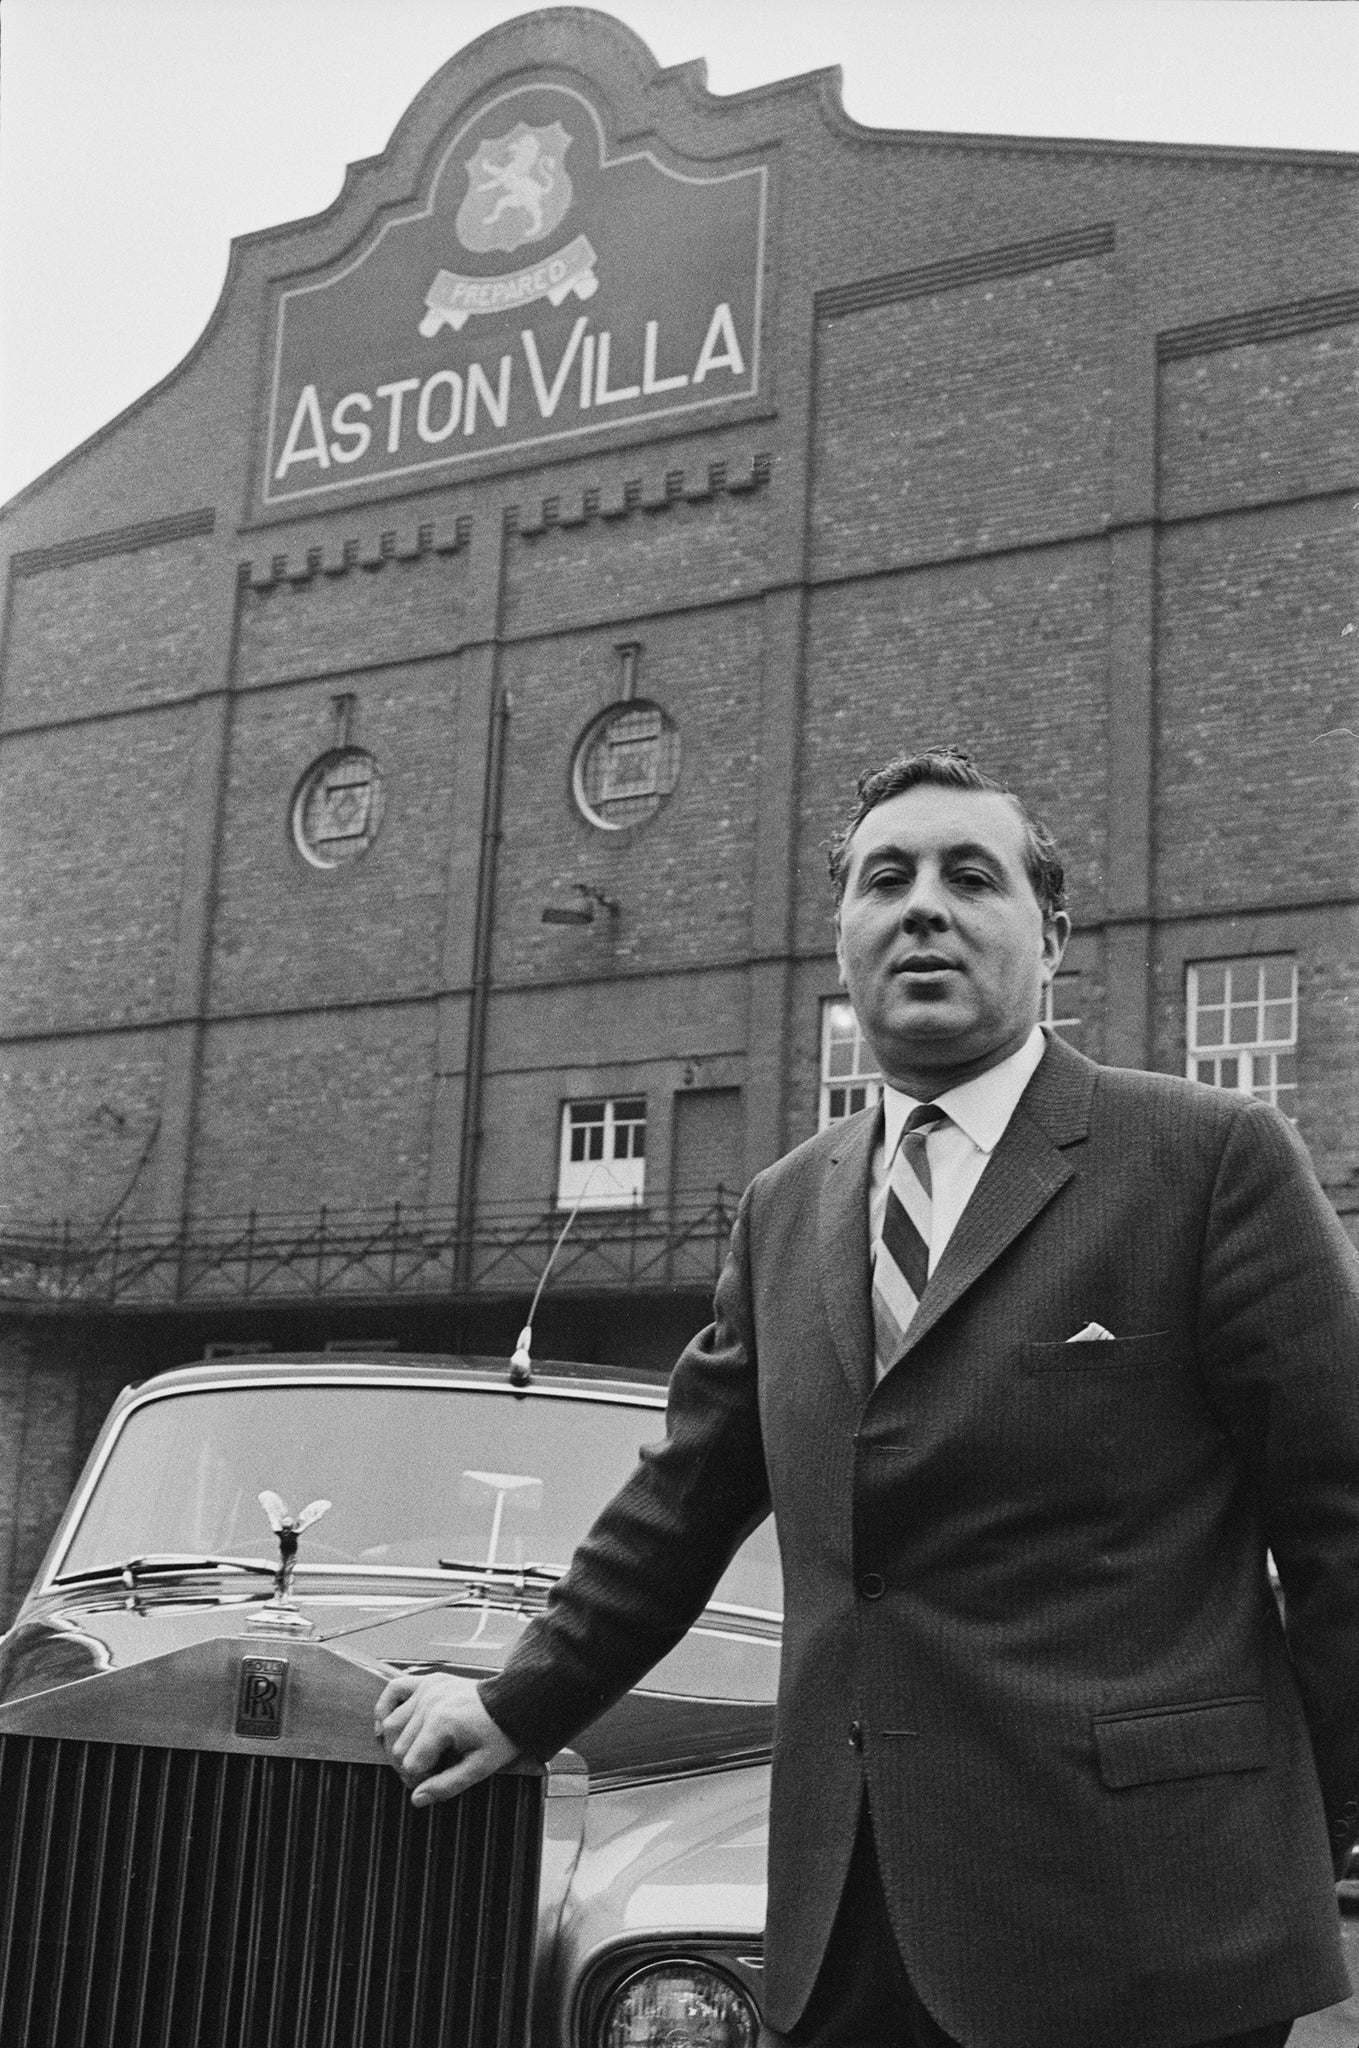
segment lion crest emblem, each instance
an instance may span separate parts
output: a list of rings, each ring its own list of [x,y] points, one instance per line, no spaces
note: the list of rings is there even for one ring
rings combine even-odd
[[[463,246],[472,252],[511,251],[551,235],[571,206],[573,187],[564,162],[572,138],[558,120],[538,128],[521,122],[502,137],[481,142],[474,156],[466,162],[468,189],[456,217],[456,231]]]

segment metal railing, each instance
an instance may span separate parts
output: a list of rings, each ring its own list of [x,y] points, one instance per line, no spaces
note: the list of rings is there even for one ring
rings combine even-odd
[[[399,1202],[384,1210],[321,1209],[305,1213],[261,1212],[141,1226],[118,1219],[102,1232],[67,1221],[38,1228],[0,1228],[0,1302],[147,1307],[254,1300],[441,1298],[484,1299],[532,1294],[566,1218],[561,1210],[486,1204],[470,1232],[461,1230],[453,1209],[405,1208]],[[712,1194],[669,1204],[578,1212],[551,1271],[550,1292],[614,1294],[714,1287],[736,1212],[736,1194],[719,1186]]]

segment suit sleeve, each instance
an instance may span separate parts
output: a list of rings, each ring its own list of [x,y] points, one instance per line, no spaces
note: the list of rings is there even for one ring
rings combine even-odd
[[[1282,1116],[1259,1105],[1244,1105],[1231,1127],[1220,1158],[1203,1252],[1199,1349],[1221,1414],[1264,1502],[1265,1529],[1284,1593],[1286,1635],[1316,1760],[1337,1872],[1359,1833],[1359,1259],[1320,1188],[1301,1142]]]
[[[747,1190],[716,1292],[714,1321],[687,1346],[671,1377],[664,1441],[643,1448],[638,1468],[585,1537],[541,1618],[527,1630],[502,1672],[479,1688],[487,1711],[525,1753],[546,1759],[632,1686],[674,1646],[697,1617],[738,1545],[770,1510],[758,1413],[750,1309]]]

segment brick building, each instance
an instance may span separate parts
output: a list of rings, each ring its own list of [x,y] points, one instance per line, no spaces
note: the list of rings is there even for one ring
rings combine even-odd
[[[626,1362],[667,1355],[701,1319],[736,1192],[754,1170],[874,1089],[837,992],[823,846],[860,768],[892,749],[954,737],[1026,792],[1068,851],[1076,926],[1052,1019],[1091,1054],[1267,1092],[1295,1116],[1342,1214],[1359,1205],[1355,670],[1359,164],[1348,156],[876,132],[845,117],[832,73],[715,99],[696,65],[660,71],[636,37],[600,14],[557,8],[499,29],[450,61],[324,215],[238,241],[217,312],[181,367],[0,513],[7,582],[0,670],[3,1186],[0,1190],[0,1578],[24,1581],[106,1401],[125,1379],[217,1344],[319,1345],[360,1335],[416,1348],[507,1349],[568,1209],[583,1203],[542,1302],[536,1349]]]

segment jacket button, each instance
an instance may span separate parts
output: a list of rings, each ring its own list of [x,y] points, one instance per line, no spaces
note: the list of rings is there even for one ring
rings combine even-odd
[[[881,1574],[869,1571],[861,1575],[859,1583],[860,1594],[866,1599],[873,1600],[881,1598],[886,1590],[886,1582]]]
[[[859,1721],[855,1720],[850,1723],[848,1735],[849,1745],[853,1751],[861,1753],[864,1745],[863,1729]]]

